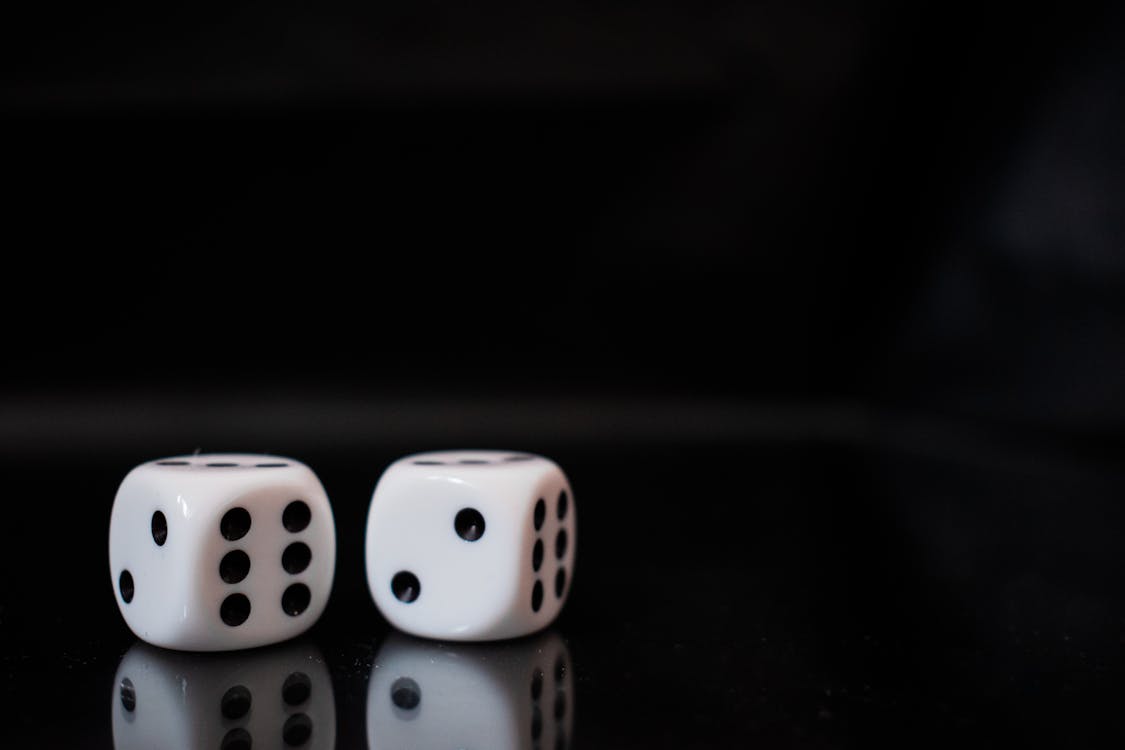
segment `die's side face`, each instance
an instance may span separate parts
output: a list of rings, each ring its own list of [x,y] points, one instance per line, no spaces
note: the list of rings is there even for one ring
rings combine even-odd
[[[153,494],[171,499],[177,517],[168,516],[168,529],[156,563],[148,558],[135,561],[148,585],[142,590],[135,570],[133,600],[127,603],[119,589],[118,601],[130,627],[144,641],[171,648],[207,651],[261,646],[296,636],[316,621],[327,602],[334,573],[335,533],[330,505],[318,480],[307,467],[295,461],[256,456],[224,456],[222,461],[207,461],[207,457],[192,457],[187,465],[160,466],[160,461],[138,467],[122,486],[138,486],[130,502],[116,501],[111,529],[111,569],[125,568],[126,560],[115,560],[115,550],[128,549],[136,542],[137,529]],[[167,590],[142,601],[142,592],[163,587]],[[137,473],[144,481],[130,482]],[[152,493],[153,486],[160,487],[163,493]]]
[[[533,493],[535,498],[524,523],[530,535],[528,549],[523,562],[525,574],[521,591],[520,614],[523,627],[513,634],[521,634],[545,627],[559,614],[569,594],[575,563],[577,515],[572,491],[565,476],[557,466],[552,465],[552,469],[541,477]]]
[[[112,707],[114,741],[116,749],[166,747],[170,741],[179,742],[181,747],[276,747],[333,748],[335,743],[335,712],[331,680],[326,666],[316,648],[301,644],[245,653],[217,655],[183,655],[138,644],[127,653],[116,671]]]
[[[556,634],[550,633],[533,639],[495,644],[438,644],[393,634],[378,653],[369,685],[367,713],[369,748],[422,747],[566,747],[570,732],[573,697],[571,670],[565,645]]]
[[[429,463],[418,463],[409,457],[391,466],[383,475],[373,497],[368,520],[366,547],[368,582],[378,608],[394,625],[408,632],[433,637],[459,639],[476,637],[504,619],[517,595],[521,584],[517,561],[521,552],[523,509],[511,491],[508,481],[489,466],[472,464],[457,472]]]
[[[198,514],[199,505],[190,489],[168,479],[165,474],[145,464],[131,471],[119,488],[111,514],[109,545],[110,568],[116,600],[127,624],[138,637],[153,643],[167,643],[175,640],[183,630],[186,618],[185,605],[190,594],[193,554],[199,543],[200,523],[192,517]]]

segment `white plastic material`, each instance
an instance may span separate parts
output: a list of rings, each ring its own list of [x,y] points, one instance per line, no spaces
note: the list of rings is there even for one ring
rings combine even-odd
[[[377,607],[394,626],[413,635],[450,640],[490,640],[520,636],[546,627],[558,615],[569,593],[574,572],[576,507],[567,478],[555,463],[544,457],[505,451],[446,451],[411,455],[397,461],[384,472],[375,489],[369,511],[366,536],[366,568],[369,586]],[[484,535],[471,542],[460,536],[455,525],[458,514],[466,509],[478,511],[484,520]],[[395,594],[393,583],[400,572],[414,576],[418,585],[417,597],[408,602]],[[532,566],[537,541],[543,552],[538,570]],[[543,507],[541,526],[536,527],[536,506]],[[537,585],[541,596],[537,612],[533,606]]]
[[[336,719],[331,677],[320,653],[311,645],[289,644],[266,650],[235,654],[186,654],[164,651],[139,642],[126,653],[118,668],[113,687],[111,709],[113,739],[115,750],[194,750],[198,748],[281,748],[296,746],[311,750],[333,750],[336,737]]]
[[[123,479],[111,512],[109,543],[110,570],[117,603],[129,628],[143,641],[169,648],[198,651],[213,651],[256,647],[289,639],[305,631],[319,618],[329,597],[335,568],[336,542],[332,510],[321,483],[308,467],[290,458],[260,455],[209,454],[160,459],[137,466]],[[221,560],[238,549],[249,556],[249,570],[244,579],[229,583],[220,576]],[[243,508],[251,518],[248,532],[233,541],[224,537],[220,527],[225,515],[235,508]],[[238,625],[227,624],[222,615],[224,602],[237,593],[249,600],[249,615]],[[288,546],[304,544],[312,556],[306,567],[293,574],[283,568],[282,558]],[[300,500],[309,510],[307,525],[294,532],[282,522],[287,507]],[[287,600],[293,611],[301,604],[300,586],[308,587],[308,603],[298,614],[283,612],[282,600],[287,591],[297,595]],[[167,533],[160,545],[153,529],[159,511]],[[126,602],[122,578],[126,570],[132,582],[132,599]]]
[[[423,641],[397,634],[389,637],[376,657],[367,695],[367,733],[369,750],[397,750],[401,748],[489,748],[497,750],[568,747],[575,705],[573,674],[565,644],[556,634],[550,632],[530,639],[501,644],[451,644]]]

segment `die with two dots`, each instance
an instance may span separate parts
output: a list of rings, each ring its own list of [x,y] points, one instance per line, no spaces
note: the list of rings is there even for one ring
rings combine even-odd
[[[559,613],[568,595],[574,567],[576,517],[570,484],[558,465],[544,457],[521,453],[477,450],[433,452],[408,456],[388,466],[377,484],[369,509],[365,550],[368,584],[377,607],[392,625],[414,635],[447,640],[491,640],[517,637],[545,628]]]

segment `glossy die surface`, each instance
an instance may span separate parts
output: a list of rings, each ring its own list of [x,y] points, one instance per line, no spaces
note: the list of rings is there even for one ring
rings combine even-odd
[[[139,642],[127,652],[119,665],[114,682],[111,705],[113,739],[115,750],[235,749],[300,747],[309,750],[333,750],[336,738],[334,698],[329,671],[318,650],[309,645],[292,644],[237,654],[187,654],[168,652]]]
[[[414,635],[451,640],[487,640],[514,637],[539,630],[552,622],[566,601],[574,569],[576,514],[571,488],[562,470],[551,460],[530,454],[496,451],[444,451],[407,456],[388,467],[376,486],[369,512],[366,539],[366,566],[369,586],[379,610],[396,627]]]
[[[457,644],[423,641],[399,634],[390,635],[377,655],[369,683],[367,702],[367,733],[369,750],[396,750],[400,748],[492,748],[496,750],[567,749],[575,706],[572,669],[566,645],[557,634],[550,632],[532,638],[498,644]]]
[[[321,483],[308,467],[291,459],[272,456],[213,454],[160,459],[137,466],[122,481],[111,512],[109,543],[110,570],[117,603],[130,629],[142,640],[167,648],[208,651],[257,647],[294,637],[309,628],[321,614],[329,596],[334,572],[336,539],[331,509]]]

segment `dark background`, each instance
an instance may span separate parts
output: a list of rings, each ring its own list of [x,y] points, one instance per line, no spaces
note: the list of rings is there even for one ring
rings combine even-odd
[[[410,450],[505,446],[548,453],[569,471],[582,512],[582,571],[560,625],[575,657],[582,711],[575,744],[719,745],[731,738],[844,747],[925,727],[933,741],[1014,738],[1067,746],[1109,732],[1125,661],[1120,450],[1125,429],[1125,15],[1107,3],[1032,10],[950,4],[719,3],[693,9],[653,3],[424,3],[335,7],[266,2],[180,9],[101,4],[67,11],[45,5],[5,13],[0,108],[4,137],[0,453],[9,491],[0,628],[11,699],[26,708],[11,730],[30,739],[61,704],[60,738],[109,737],[103,705],[118,657],[131,642],[103,580],[105,528],[115,485],[136,462],[197,449],[277,452],[306,460],[324,480],[341,525],[338,590],[315,636],[340,678],[341,747],[361,735],[354,673],[387,629],[363,591],[358,537],[372,485],[386,463]]]

